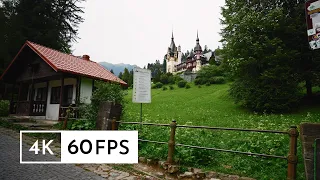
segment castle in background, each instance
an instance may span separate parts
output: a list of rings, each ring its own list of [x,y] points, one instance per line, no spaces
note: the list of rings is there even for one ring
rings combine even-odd
[[[189,71],[193,73],[195,73],[201,69],[201,67],[209,64],[209,59],[215,54],[211,51],[204,54],[202,50],[202,48],[199,42],[198,31],[197,33],[196,45],[194,48],[193,52],[192,52],[187,56],[186,61],[182,62],[182,57],[181,46],[176,47],[174,40],[173,33],[172,34],[171,43],[168,49],[166,56],[166,72],[169,73],[175,74],[181,72]]]

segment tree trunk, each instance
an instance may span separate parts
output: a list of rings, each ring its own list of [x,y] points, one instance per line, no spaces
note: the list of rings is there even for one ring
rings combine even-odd
[[[307,97],[311,97],[312,95],[312,84],[310,80],[306,80],[306,87],[307,93]]]

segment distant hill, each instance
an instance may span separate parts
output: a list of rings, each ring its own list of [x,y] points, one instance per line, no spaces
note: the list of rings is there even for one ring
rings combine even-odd
[[[112,69],[115,75],[118,76],[120,72],[123,72],[124,70],[124,68],[126,68],[130,71],[131,70],[135,67],[139,67],[136,65],[124,64],[122,63],[118,64],[114,64],[106,62],[100,62],[101,65],[110,71]]]

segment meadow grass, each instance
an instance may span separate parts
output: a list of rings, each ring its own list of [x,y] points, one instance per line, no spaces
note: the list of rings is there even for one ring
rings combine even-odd
[[[269,115],[253,113],[233,103],[232,99],[228,95],[229,84],[220,85],[202,86],[200,87],[191,85],[191,89],[179,88],[176,85],[173,90],[152,89],[152,102],[149,104],[143,104],[143,122],[164,123],[169,124],[172,120],[176,120],[179,125],[215,126],[220,127],[228,127],[252,129],[281,130],[287,131],[291,125],[299,126],[300,123],[307,122],[320,122],[320,106],[303,106],[296,112],[288,114],[273,114]],[[259,179],[273,179],[275,180],[286,179],[286,170],[287,164],[286,160],[279,159],[259,158],[258,157],[212,151],[193,149],[182,147],[176,147],[175,158],[182,166],[190,166],[227,173],[251,177]],[[270,154],[282,156],[286,156],[289,149],[289,137],[285,135],[247,132],[241,132],[178,128],[176,134],[176,143],[200,146],[235,150],[239,151]],[[140,155],[152,158],[165,160],[167,156],[167,145],[162,145],[146,143],[140,143],[139,150]],[[139,132],[140,138],[167,142],[169,137],[169,128],[144,126]],[[128,102],[125,107],[123,121],[136,122],[140,120],[140,104],[132,103],[132,90],[128,90],[128,94],[126,98]],[[304,179],[304,171],[300,139],[299,138],[298,157],[299,155],[298,175],[298,179]],[[121,129],[139,129],[139,126],[134,126],[122,125]]]

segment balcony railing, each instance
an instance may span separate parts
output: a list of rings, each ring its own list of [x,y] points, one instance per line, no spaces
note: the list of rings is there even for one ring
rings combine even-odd
[[[46,114],[46,102],[44,101],[34,101],[30,107],[30,102],[28,101],[12,101],[10,105],[10,113],[12,114],[30,116],[45,116]],[[30,109],[31,107],[31,111]]]
[[[35,116],[44,116],[46,113],[46,102],[44,101],[34,101],[32,105],[31,106],[32,110],[31,108],[31,112],[30,115]]]

